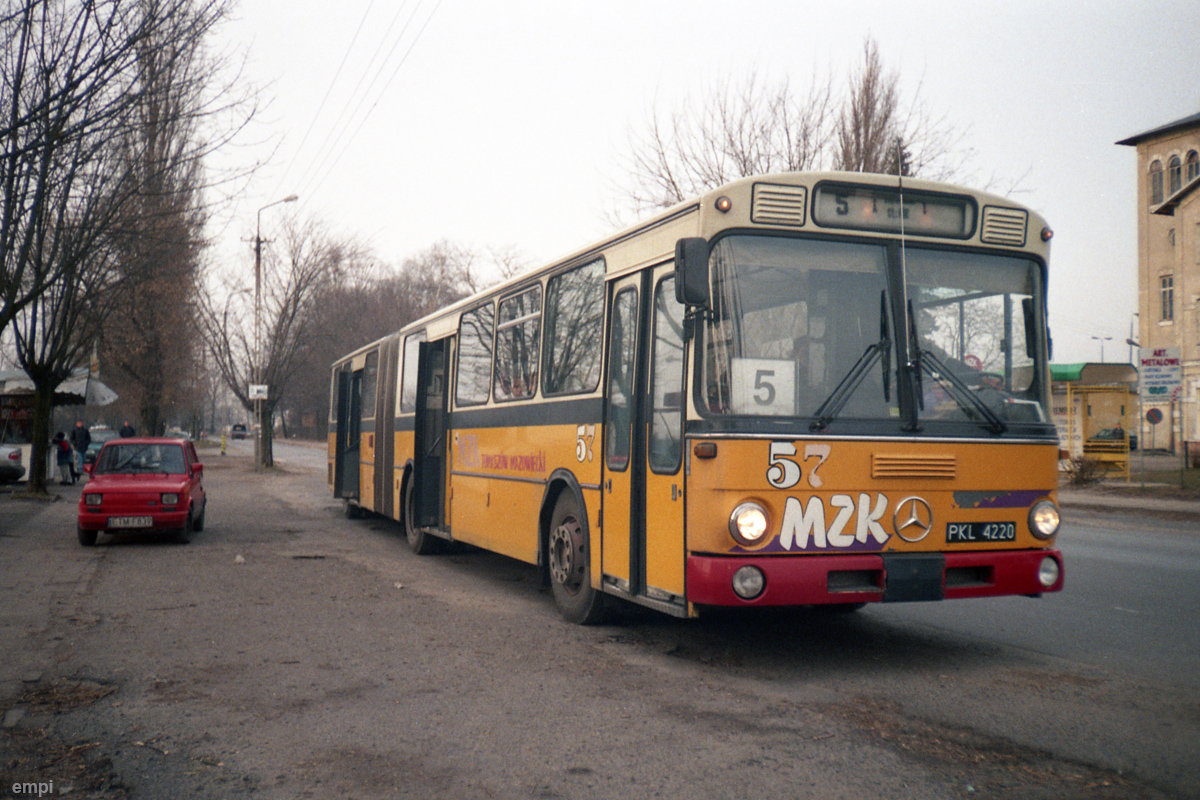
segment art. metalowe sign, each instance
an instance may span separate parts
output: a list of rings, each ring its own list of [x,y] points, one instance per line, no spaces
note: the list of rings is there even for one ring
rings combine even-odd
[[[1143,397],[1149,400],[1167,401],[1174,398],[1181,386],[1181,357],[1180,348],[1162,348],[1143,352],[1141,357],[1140,386]]]

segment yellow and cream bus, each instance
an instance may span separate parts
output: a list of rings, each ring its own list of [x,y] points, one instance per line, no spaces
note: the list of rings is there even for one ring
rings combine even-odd
[[[856,173],[793,173],[741,179],[562,259],[432,314],[333,364],[328,482],[349,510],[378,513],[401,522],[413,551],[428,554],[450,540],[468,543],[540,566],[564,617],[576,622],[595,622],[611,596],[685,617],[711,607],[824,606],[853,609],[865,603],[1040,594],[1062,589],[1063,557],[1053,546],[1060,520],[1056,499],[1058,443],[1050,413],[1046,292],[1050,229],[1039,215],[1005,198],[932,182]]]

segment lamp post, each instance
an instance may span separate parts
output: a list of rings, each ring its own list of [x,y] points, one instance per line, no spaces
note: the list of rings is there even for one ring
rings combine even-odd
[[[261,254],[263,240],[261,236],[261,215],[264,210],[273,206],[298,200],[298,195],[293,194],[263,206],[258,209],[256,216],[255,257],[255,356],[257,363],[255,373],[256,384],[262,386],[265,375],[261,341]],[[255,438],[255,470],[262,470],[265,466],[264,460],[266,452],[265,429],[261,415],[262,399],[260,391],[256,390],[254,397],[254,406],[255,418],[259,429]]]
[[[1100,362],[1104,363],[1105,359],[1104,354],[1104,341],[1112,340],[1113,336],[1090,336],[1091,339],[1100,341],[1100,351],[1101,357]]]
[[[1138,420],[1137,429],[1139,433],[1139,438],[1141,469],[1141,488],[1145,490],[1145,453],[1146,439],[1144,425],[1144,415],[1142,397],[1140,354],[1141,346],[1140,341],[1135,339],[1131,336],[1125,340],[1130,349],[1130,362],[1133,363],[1132,352],[1135,347],[1139,352],[1139,362],[1137,368],[1138,402]],[[1131,335],[1132,333],[1132,322],[1131,324]]]

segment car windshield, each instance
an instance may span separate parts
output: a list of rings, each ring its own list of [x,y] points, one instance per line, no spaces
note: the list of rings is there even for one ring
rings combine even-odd
[[[177,444],[147,443],[109,444],[99,455],[93,474],[186,474],[186,463],[182,447]]]
[[[1045,402],[1044,351],[1040,338],[1041,270],[1033,260],[957,250],[906,248],[906,304],[912,315],[909,331],[893,311],[900,306],[890,294],[903,265],[884,244],[741,235],[720,238],[712,251],[713,307],[705,329],[701,392],[708,415],[808,418],[819,429],[836,420],[900,421],[896,369],[903,354],[910,351],[915,370],[918,424],[985,426],[999,434],[1025,422],[1043,427],[1049,418]]]

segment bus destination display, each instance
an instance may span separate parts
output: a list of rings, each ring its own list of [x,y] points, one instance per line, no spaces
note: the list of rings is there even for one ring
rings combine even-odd
[[[902,214],[899,190],[882,187],[852,186],[836,184],[822,184],[814,192],[813,220],[821,226],[875,231],[900,232],[902,219],[905,234],[965,238],[972,234],[975,221],[975,205],[969,198],[905,191]]]

